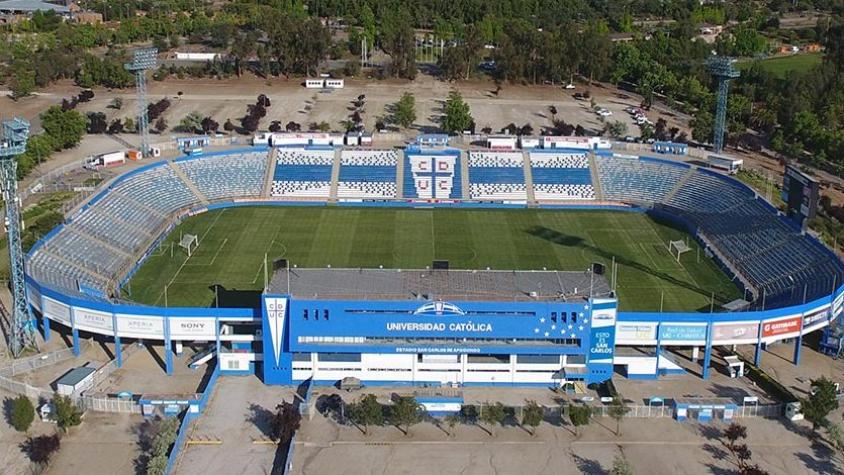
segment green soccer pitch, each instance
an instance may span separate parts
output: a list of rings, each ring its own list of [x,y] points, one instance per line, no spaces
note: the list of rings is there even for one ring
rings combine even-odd
[[[741,292],[684,230],[654,220],[643,213],[595,210],[350,208],[344,207],[238,207],[212,211],[188,218],[174,230],[152,254],[124,288],[123,296],[144,304],[164,306],[213,306],[222,291],[229,300],[219,305],[231,306],[235,295],[253,295],[264,287],[264,259],[284,258],[297,267],[374,268],[424,268],[436,259],[449,260],[452,269],[497,269],[585,271],[594,261],[606,264],[608,270],[614,256],[619,266],[617,288],[621,310],[637,311],[681,311],[709,311],[713,292],[715,306],[741,297]],[[677,262],[668,249],[668,241],[688,239],[692,249]],[[198,235],[199,245],[190,257],[177,245],[183,232]]]

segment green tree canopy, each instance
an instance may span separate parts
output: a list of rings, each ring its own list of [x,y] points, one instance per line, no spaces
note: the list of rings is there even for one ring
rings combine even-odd
[[[415,98],[412,94],[405,92],[398,102],[393,105],[392,121],[403,128],[407,128],[411,126],[416,119]]]
[[[26,432],[29,428],[34,420],[35,416],[35,409],[31,401],[25,395],[20,395],[12,401],[11,405],[10,420],[12,426],[19,432]]]
[[[86,130],[87,122],[86,118],[80,113],[73,109],[65,110],[60,106],[52,106],[40,115],[42,126],[46,133],[52,137],[54,141],[55,150],[61,150],[74,147],[78,144]]]
[[[829,424],[827,416],[839,407],[834,383],[825,377],[823,377],[811,381],[811,392],[810,396],[801,400],[801,410],[807,420],[811,422],[814,430]]]
[[[469,106],[463,99],[460,93],[453,89],[449,94],[448,98],[445,103],[444,110],[444,114],[441,125],[443,130],[447,133],[461,133],[472,128],[474,123]]]

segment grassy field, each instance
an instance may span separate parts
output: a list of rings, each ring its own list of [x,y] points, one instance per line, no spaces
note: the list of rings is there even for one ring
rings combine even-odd
[[[798,54],[786,56],[770,58],[758,61],[762,68],[778,76],[783,77],[789,72],[793,71],[802,72],[806,71],[821,63],[822,57],[822,53],[811,53],[809,54]],[[748,60],[746,61],[741,61],[736,65],[740,69],[749,69],[755,60]]]
[[[665,310],[708,311],[712,291],[718,304],[740,297],[740,292],[690,238],[693,249],[677,263],[667,249],[667,241],[687,238],[686,233],[638,213],[601,211],[406,209],[274,207],[245,207],[214,211],[189,218],[179,226],[137,272],[126,287],[132,299],[146,304],[165,305],[165,297],[169,306],[208,306],[214,304],[213,284],[223,286],[226,296],[263,288],[263,259],[285,258],[299,267],[348,267],[423,268],[435,259],[450,259],[452,268],[471,269],[549,269],[583,271],[593,262],[611,263],[613,256],[619,264],[618,289],[623,310],[659,310],[663,290]],[[197,234],[201,243],[190,259],[177,245],[181,233]]]

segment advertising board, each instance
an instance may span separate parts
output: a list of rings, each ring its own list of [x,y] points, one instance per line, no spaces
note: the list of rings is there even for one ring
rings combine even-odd
[[[70,324],[70,307],[49,297],[44,297],[44,304],[43,313],[53,320],[69,326]]]
[[[666,343],[682,341],[687,342],[702,342],[706,340],[706,334],[707,330],[706,325],[694,325],[666,324],[664,323],[659,325],[659,333],[661,342]]]
[[[127,337],[164,339],[163,318],[159,316],[142,316],[123,314],[116,314],[118,331],[121,336]]]
[[[74,307],[75,326],[79,329],[96,333],[107,334],[113,333],[113,322],[111,313],[101,312],[78,307]]]
[[[714,343],[727,341],[740,340],[757,340],[759,329],[759,324],[755,322],[751,323],[739,323],[719,324],[713,325],[713,334],[712,339]]]
[[[822,308],[824,309],[815,310],[809,313],[804,314],[803,319],[803,328],[807,328],[827,321],[829,314],[829,308]]]
[[[214,318],[202,317],[172,317],[169,319],[170,327],[170,336],[172,340],[187,339],[193,339],[214,340],[217,336],[214,328],[215,322]]]
[[[656,334],[657,324],[650,322],[620,322],[616,324],[616,341],[631,342],[629,343],[640,342],[644,342],[656,340]]]
[[[801,328],[801,317],[798,316],[788,318],[779,320],[763,322],[762,333],[762,337],[765,338],[798,332]]]

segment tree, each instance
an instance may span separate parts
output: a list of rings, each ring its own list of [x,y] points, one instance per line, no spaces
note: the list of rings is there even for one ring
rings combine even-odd
[[[616,430],[615,432],[617,436],[621,436],[621,421],[626,415],[630,410],[625,404],[624,399],[620,395],[616,395],[613,399],[611,404],[609,407],[609,413],[610,417],[616,421]]]
[[[392,76],[410,79],[414,79],[417,73],[415,53],[415,36],[411,13],[406,5],[401,4],[398,8],[386,9],[381,19],[380,38],[380,46],[391,58],[389,72]]]
[[[297,132],[301,131],[301,124],[298,123],[293,121],[289,121],[285,126],[285,130],[288,132]]]
[[[134,121],[131,117],[127,117],[124,121],[124,130],[127,132],[136,132],[136,127]]]
[[[474,121],[471,115],[470,107],[463,99],[458,91],[452,90],[449,95],[444,108],[445,113],[443,117],[441,127],[447,133],[460,133],[466,130],[473,128]]]
[[[116,134],[123,133],[125,127],[123,123],[122,123],[120,119],[114,119],[109,125],[106,132],[111,135]]]
[[[201,128],[203,132],[207,134],[212,133],[216,133],[219,128],[219,123],[210,117],[205,117],[201,122]]]
[[[819,428],[828,425],[827,415],[839,407],[834,383],[825,377],[823,377],[811,381],[811,393],[808,398],[804,398],[801,402],[801,410],[807,420],[811,422],[815,431]]]
[[[167,130],[168,125],[167,121],[162,117],[160,117],[155,121],[154,126],[154,130],[158,133],[160,134]]]
[[[64,110],[59,106],[52,106],[40,115],[43,130],[52,137],[55,141],[56,150],[61,150],[73,147],[78,144],[86,130],[87,121],[83,115],[75,110]]]
[[[203,117],[199,112],[193,111],[184,117],[181,121],[178,128],[182,131],[192,133],[196,133],[202,130]]]
[[[270,422],[270,438],[282,445],[289,443],[292,439],[295,431],[299,429],[301,421],[301,414],[293,404],[284,401],[276,407],[277,411],[273,416]]]
[[[363,434],[368,434],[368,426],[379,426],[383,424],[384,420],[383,413],[383,409],[380,403],[378,403],[376,396],[372,394],[368,394],[363,396],[356,402],[349,405],[347,413],[350,421],[354,424],[362,428]]]
[[[29,96],[35,89],[36,85],[34,71],[25,67],[18,67],[10,76],[9,86],[11,91],[11,96],[13,100]]]
[[[491,404],[488,403],[481,408],[480,420],[484,423],[491,426],[500,425],[504,420],[506,416],[505,408],[502,403],[498,402]],[[488,432],[492,435],[491,431]]]
[[[273,120],[270,124],[268,128],[269,131],[274,133],[281,132],[282,129],[281,122],[277,120]]]
[[[223,127],[226,132],[231,132],[235,130],[235,126],[234,125],[231,121],[231,119],[227,119]]]
[[[456,426],[460,423],[460,419],[459,415],[453,414],[445,416],[444,421],[448,427],[449,432],[448,433],[449,437],[454,435]]]
[[[407,128],[411,126],[416,119],[415,103],[415,99],[413,95],[409,93],[404,93],[398,102],[393,105],[393,122],[403,128]]]
[[[610,136],[617,139],[622,137],[626,135],[628,130],[627,125],[620,121],[613,121],[606,124],[606,129]]]
[[[105,114],[101,112],[87,112],[87,132],[90,134],[102,134],[106,132],[108,128],[108,125]]]
[[[399,428],[405,435],[409,435],[409,430],[411,426],[421,422],[424,409],[417,403],[415,398],[411,396],[401,396],[396,399],[390,409],[390,423]]]
[[[43,435],[28,438],[20,447],[27,455],[32,462],[44,466],[48,464],[51,458],[60,448],[60,438],[57,433],[52,435]]]
[[[610,475],[635,475],[631,465],[623,455],[616,455],[613,460],[612,468],[610,471]]]
[[[114,97],[116,98],[113,98],[108,107],[118,110],[122,109],[123,105],[123,99],[118,97]]]
[[[591,417],[591,407],[583,405],[581,406],[569,406],[569,417],[572,424],[574,425],[576,435],[579,431],[579,427],[582,426],[588,425]]]
[[[51,403],[55,411],[56,422],[61,429],[66,432],[68,428],[81,424],[82,413],[81,411],[68,396],[64,396],[54,393]]]
[[[527,426],[532,428],[531,435],[534,436],[536,432],[536,429],[543,419],[543,409],[534,401],[529,399],[523,409],[522,416],[522,425]]]
[[[34,420],[35,416],[35,410],[31,401],[25,395],[20,395],[12,401],[11,405],[10,420],[11,425],[19,432],[26,432],[29,428]]]

